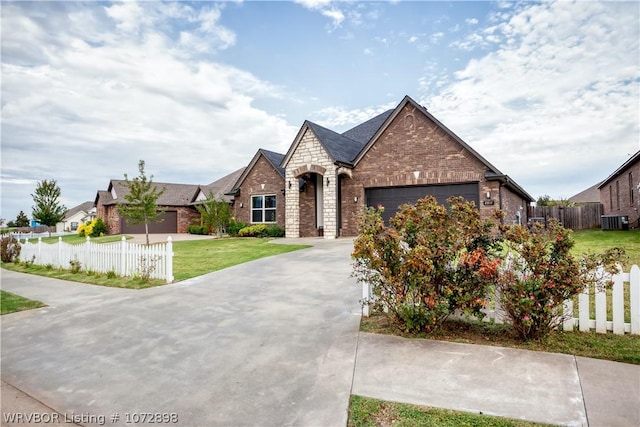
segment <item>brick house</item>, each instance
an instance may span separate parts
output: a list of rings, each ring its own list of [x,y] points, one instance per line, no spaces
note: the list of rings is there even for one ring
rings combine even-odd
[[[157,202],[159,208],[165,211],[162,222],[149,223],[149,233],[186,233],[188,226],[198,223],[200,215],[193,206],[201,187],[197,185],[166,183],[154,183],[156,188],[165,190]],[[130,225],[118,213],[117,204],[124,201],[124,197],[128,192],[125,180],[111,180],[106,191],[98,191],[94,204],[96,208],[97,217],[102,218],[106,225],[109,234],[139,234],[144,233],[144,224]]]
[[[600,194],[600,202],[603,206],[603,215],[628,216],[630,227],[635,228],[640,227],[640,216],[639,212],[640,204],[640,151],[638,151],[625,162],[603,181],[598,187]]]
[[[269,224],[276,224],[284,228],[285,224],[284,176],[286,171],[280,165],[285,155],[266,150],[260,148],[249,164],[238,178],[227,195],[233,197],[234,216],[236,220],[248,224],[264,223]]]
[[[284,183],[285,195],[285,225],[287,237],[323,236],[329,238],[357,235],[357,218],[366,206],[384,205],[387,218],[392,215],[400,204],[414,201],[426,195],[434,195],[442,204],[449,196],[458,195],[476,203],[482,217],[489,217],[498,207],[506,212],[505,221],[526,223],[527,206],[534,199],[506,175],[502,173],[407,95],[395,109],[387,111],[341,134],[308,121],[304,122],[280,165],[285,171]]]

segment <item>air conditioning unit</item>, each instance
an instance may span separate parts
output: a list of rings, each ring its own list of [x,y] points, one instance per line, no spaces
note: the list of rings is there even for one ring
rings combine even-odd
[[[601,230],[629,230],[629,220],[628,216],[603,215],[601,218]]]

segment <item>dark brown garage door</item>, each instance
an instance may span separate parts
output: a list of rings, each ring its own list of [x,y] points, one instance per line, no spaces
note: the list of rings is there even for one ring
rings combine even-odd
[[[163,222],[149,223],[149,233],[177,233],[177,211],[166,211],[162,217]],[[144,224],[128,225],[125,219],[121,217],[121,234],[145,234],[145,228]]]
[[[435,196],[439,204],[445,204],[447,198],[454,196],[461,196],[467,201],[474,201],[479,207],[479,194],[478,183],[468,183],[466,184],[457,184],[439,185],[419,186],[397,187],[373,188],[366,189],[365,195],[366,195],[367,206],[375,207],[381,205],[385,207],[385,211],[382,216],[386,222],[397,212],[399,206],[405,203],[409,203],[413,204],[419,199],[429,195]]]

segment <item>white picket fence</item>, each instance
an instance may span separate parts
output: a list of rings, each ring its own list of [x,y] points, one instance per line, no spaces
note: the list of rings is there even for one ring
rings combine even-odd
[[[573,331],[575,326],[580,331],[587,332],[594,329],[598,333],[605,333],[610,331],[616,334],[626,334],[640,335],[640,267],[634,264],[628,273],[622,273],[612,276],[613,284],[610,298],[607,291],[603,289],[592,292],[587,288],[578,298],[578,317],[574,317],[574,301],[568,300],[564,302],[563,330]],[[500,307],[499,300],[495,295],[490,298],[495,308],[482,310],[485,315],[483,321],[493,321],[497,323],[504,323],[505,316]],[[370,284],[363,284],[362,292],[363,302],[363,316],[368,317],[370,313],[370,306],[366,303],[374,298]],[[630,321],[625,323],[625,282],[629,288],[629,303]],[[592,299],[595,304],[595,319],[591,319],[590,308]],[[610,304],[612,315],[610,319],[607,314],[607,306]]]
[[[38,265],[50,265],[55,268],[69,269],[72,261],[79,261],[82,271],[90,271],[102,273],[115,272],[118,276],[127,277],[140,276],[150,272],[149,278],[165,280],[168,284],[173,282],[173,255],[172,240],[169,236],[166,243],[161,243],[146,245],[127,242],[124,236],[120,242],[96,244],[92,242],[88,236],[84,244],[70,244],[63,242],[61,236],[55,244],[43,243],[40,237],[36,243],[32,243],[27,239],[21,246],[20,261],[32,261]]]

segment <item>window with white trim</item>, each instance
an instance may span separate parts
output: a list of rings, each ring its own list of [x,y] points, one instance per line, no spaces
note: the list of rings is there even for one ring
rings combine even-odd
[[[251,223],[276,223],[276,195],[260,195],[258,196],[252,196],[251,211]]]

